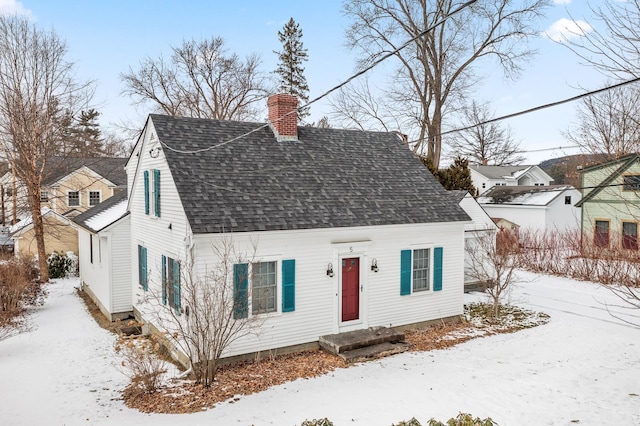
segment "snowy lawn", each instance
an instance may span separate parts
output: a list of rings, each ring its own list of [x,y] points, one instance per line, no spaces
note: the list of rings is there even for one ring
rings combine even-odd
[[[32,318],[37,327],[35,331],[0,342],[0,423],[4,425],[57,425],[98,424],[175,425],[179,424],[298,425],[305,419],[328,417],[336,425],[388,425],[414,416],[424,424],[432,417],[444,421],[462,411],[482,418],[490,417],[501,425],[640,425],[640,330],[612,317],[605,304],[614,305],[619,302],[609,291],[595,284],[522,272],[528,282],[515,287],[512,300],[527,308],[545,312],[552,316],[549,324],[519,332],[476,339],[449,349],[429,352],[411,352],[336,371],[318,378],[297,380],[260,393],[241,397],[234,403],[223,403],[206,412],[182,415],[143,414],[125,407],[119,397],[128,379],[119,372],[113,347],[116,337],[96,325],[75,293],[76,280],[60,280],[49,286],[49,297],[45,306],[36,310]],[[640,312],[626,312],[626,318],[640,324]],[[479,300],[483,295],[466,295],[468,302]]]

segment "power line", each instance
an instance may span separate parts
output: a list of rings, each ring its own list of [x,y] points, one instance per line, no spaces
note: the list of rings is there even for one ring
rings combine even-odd
[[[423,37],[430,32],[447,21],[450,18],[469,6],[477,2],[477,0],[470,0],[460,6],[448,14],[432,25],[404,43],[394,50],[383,55],[366,67],[351,76],[342,82],[303,105],[292,111],[285,114],[276,121],[280,121],[290,114],[296,114],[348,84],[355,79],[365,74],[384,61],[392,57],[418,39]],[[269,122],[250,131],[228,140],[208,147],[195,150],[180,150],[172,147],[161,141],[161,144],[168,149],[181,154],[195,154],[211,150],[236,141],[268,127]]]

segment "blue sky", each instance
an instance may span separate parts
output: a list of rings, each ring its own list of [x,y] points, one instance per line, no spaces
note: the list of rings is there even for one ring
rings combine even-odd
[[[354,72],[355,55],[344,47],[344,30],[348,23],[342,14],[340,0],[270,0],[203,1],[123,0],[96,1],[78,0],[0,0],[0,12],[15,11],[28,14],[41,27],[54,29],[68,44],[69,58],[77,63],[78,78],[96,80],[96,108],[103,113],[101,124],[105,127],[124,122],[142,125],[148,112],[133,105],[130,99],[121,94],[124,87],[118,76],[147,57],[157,58],[186,39],[222,36],[230,50],[243,56],[253,53],[261,54],[264,71],[275,70],[277,59],[273,51],[280,49],[277,33],[291,16],[299,23],[303,31],[303,41],[310,55],[305,72],[313,99],[350,76]],[[498,70],[489,65],[481,70],[487,79],[474,90],[474,97],[490,102],[497,115],[503,115],[580,94],[580,87],[591,90],[604,86],[606,80],[594,71],[580,65],[572,52],[542,35],[532,43],[539,53],[515,82],[506,81]],[[568,145],[561,134],[573,121],[575,103],[505,121],[512,129],[515,137],[525,149],[535,150]],[[593,21],[585,0],[554,0],[539,28],[549,30],[562,19],[572,18]],[[533,163],[563,155],[577,153],[575,149],[527,153],[527,163]],[[330,111],[325,103],[313,105],[311,119],[316,120]]]

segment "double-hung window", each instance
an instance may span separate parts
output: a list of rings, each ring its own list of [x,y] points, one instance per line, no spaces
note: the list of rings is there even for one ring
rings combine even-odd
[[[409,250],[402,250],[400,258],[400,295],[410,295],[416,293],[442,290],[443,247],[435,247],[433,248],[420,248]]]
[[[637,223],[633,222],[622,222],[622,245],[624,249],[638,250],[637,226]]]
[[[601,247],[609,247],[609,221],[601,220],[596,220],[595,225],[594,242],[596,246]]]
[[[162,258],[162,295],[163,303],[168,305],[174,309],[176,313],[180,314],[181,302],[181,294],[180,265],[178,261],[163,255]]]
[[[89,191],[89,204],[90,206],[94,206],[100,203],[101,199],[101,195],[100,191]]]
[[[139,285],[146,291],[148,288],[148,281],[147,258],[147,248],[138,244],[138,253]]]
[[[277,283],[276,266],[277,262],[266,262],[252,263],[252,273],[251,278],[252,290],[251,294],[252,310],[252,315],[267,313],[277,311]]]
[[[69,207],[75,207],[80,206],[80,195],[79,191],[69,191],[68,194],[68,201],[67,203]]]

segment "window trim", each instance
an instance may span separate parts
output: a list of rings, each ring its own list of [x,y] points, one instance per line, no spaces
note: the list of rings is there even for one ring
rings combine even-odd
[[[182,294],[181,265],[180,261],[172,257],[165,255],[161,255],[162,271],[162,299],[163,305],[173,308],[177,315],[181,315],[182,299]],[[177,265],[177,288],[178,292],[177,299],[178,302],[176,304],[176,295],[175,291],[176,287],[175,277],[175,265]]]
[[[411,273],[411,293],[417,293],[428,292],[433,291],[432,286],[432,281],[431,275],[433,272],[433,250],[430,248],[416,248],[411,250],[411,267],[412,265]],[[426,268],[422,268],[416,269],[416,251],[424,251],[426,250],[427,254],[427,262],[428,264]],[[416,289],[416,271],[423,271],[426,269],[426,287],[422,288]]]
[[[77,191],[73,191],[69,190],[68,192],[67,190],[67,206],[70,207],[79,207],[82,205],[81,200],[81,192],[76,190]],[[72,193],[76,193],[78,196],[78,204],[76,205],[72,205],[70,202],[70,196]]]
[[[49,202],[49,192],[46,190],[42,190],[41,188],[40,193],[40,202]]]
[[[410,261],[411,268],[409,272],[410,281],[408,293],[401,293],[401,296],[417,296],[427,294],[431,294],[435,292],[434,287],[435,279],[434,281],[435,264],[434,266],[436,244],[423,244],[419,245],[413,245],[404,249],[410,251],[411,256]],[[415,291],[414,289],[414,271],[413,267],[414,257],[414,251],[424,249],[429,250],[429,263],[428,282],[429,286],[428,289]]]

